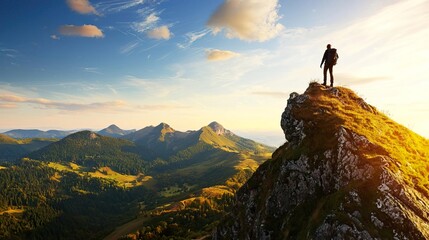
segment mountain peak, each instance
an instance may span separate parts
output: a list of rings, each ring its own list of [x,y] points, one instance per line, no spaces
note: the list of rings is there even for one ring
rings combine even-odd
[[[366,129],[364,124],[359,125],[355,120],[361,120],[361,118],[366,118],[367,123],[371,122],[378,123],[388,119],[381,114],[372,106],[368,104],[349,89],[340,87],[331,88],[327,88],[317,83],[311,83],[303,95],[295,92],[291,93],[284,112],[281,119],[281,126],[288,142],[295,145],[300,143],[306,135],[312,133],[317,134],[324,133],[332,136],[332,131],[336,131],[341,126],[351,128],[358,132],[364,131],[363,135],[373,135]],[[302,131],[305,124],[314,125],[319,124],[321,128],[317,132],[312,128],[308,128],[309,131]]]
[[[230,131],[225,129],[222,125],[215,121],[211,122],[208,126],[210,128],[218,135],[232,134],[231,133]]]
[[[108,126],[107,129],[116,130],[123,130],[120,128],[116,125],[114,124],[112,124]]]
[[[130,133],[135,132],[135,129],[129,130],[124,130],[120,128],[116,125],[114,124],[112,124],[106,128],[102,129],[103,130],[98,131],[98,134],[105,136],[114,137],[120,137],[126,135]]]
[[[172,129],[169,124],[162,122],[155,127],[155,128],[168,129]]]
[[[274,152],[271,160],[264,163],[237,193],[236,202],[229,219],[223,221],[214,234],[214,239],[391,239],[429,239],[429,218],[426,210],[429,205],[429,171],[429,141],[393,121],[378,111],[349,89],[340,87],[328,88],[316,83],[311,83],[307,90],[302,94],[295,93],[291,94],[281,118],[281,126],[288,142]]]
[[[175,132],[175,131],[172,127],[171,128],[169,124],[163,122],[161,123],[153,129],[156,129],[162,133],[160,134],[163,134]]]

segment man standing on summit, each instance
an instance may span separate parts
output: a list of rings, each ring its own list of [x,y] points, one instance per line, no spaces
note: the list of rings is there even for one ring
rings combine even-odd
[[[324,68],[323,70],[324,78],[323,85],[326,86],[327,82],[327,71],[329,68],[330,78],[330,86],[333,87],[334,78],[333,75],[333,66],[336,65],[337,60],[339,57],[335,48],[331,48],[331,44],[328,44],[327,47],[326,51],[324,53],[320,67],[321,68],[323,63],[325,62]]]

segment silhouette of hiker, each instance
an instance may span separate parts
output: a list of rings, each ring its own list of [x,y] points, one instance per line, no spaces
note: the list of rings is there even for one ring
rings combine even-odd
[[[327,72],[329,68],[330,78],[330,86],[333,87],[334,78],[333,75],[333,66],[336,65],[337,60],[339,57],[335,48],[331,48],[331,46],[332,45],[328,44],[323,56],[322,61],[320,65],[320,69],[325,61],[324,69],[323,70],[324,78],[323,85],[326,86],[327,82]]]

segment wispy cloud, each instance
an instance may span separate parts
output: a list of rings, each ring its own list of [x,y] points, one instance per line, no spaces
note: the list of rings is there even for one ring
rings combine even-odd
[[[170,39],[172,35],[170,31],[168,26],[164,25],[165,26],[158,27],[153,29],[149,31],[148,32],[148,36],[149,38],[158,39],[162,39],[166,40]]]
[[[91,25],[76,26],[72,25],[63,25],[65,26],[61,26],[59,31],[61,35],[70,36],[90,37],[95,38],[100,38],[104,37],[103,33],[97,26]]]
[[[42,98],[28,98],[15,95],[0,95],[0,103],[4,106],[11,106],[15,107],[19,104],[30,104],[35,106],[39,108],[50,109],[55,109],[67,111],[114,111],[123,110],[124,107],[127,106],[126,102],[120,100],[103,102],[83,103],[64,102],[58,101],[53,101],[48,99]]]
[[[72,10],[81,14],[98,14],[94,7],[92,6],[88,0],[67,0],[67,3],[68,5]]]
[[[9,48],[1,48],[0,51],[0,55],[1,55],[11,58],[17,58],[19,54],[18,50]]]
[[[143,20],[139,22],[135,22],[132,24],[132,28],[137,32],[142,33],[147,31],[156,27],[157,24],[160,19],[158,16],[158,13],[153,11],[146,15],[145,15]]]
[[[159,16],[162,11],[157,11],[152,8],[143,8],[138,11],[139,15],[143,18],[143,20],[134,22],[131,25],[131,29],[138,33],[145,33],[147,37],[154,39],[162,40],[160,39],[166,40],[170,39],[173,35],[170,30],[172,25],[165,25],[167,24],[161,25],[160,23],[161,19]]]
[[[157,86],[158,84],[148,79],[136,77],[137,76],[128,75],[126,76],[125,77],[125,84],[132,86],[136,86],[147,87],[149,88]]]
[[[194,32],[190,32],[185,34],[184,37],[186,38],[186,42],[184,43],[179,43],[176,45],[180,48],[187,48],[193,44],[196,41],[207,35],[207,34],[211,32],[211,30],[209,29],[203,29],[205,30]]]
[[[94,67],[85,67],[84,66],[83,71],[90,73],[98,74],[102,74],[99,70],[98,68]]]
[[[120,53],[123,54],[128,54],[130,53],[139,46],[139,42],[137,41],[133,41],[135,42],[131,42],[120,48]]]
[[[0,103],[0,109],[12,109],[17,107],[17,105],[12,103]]]
[[[206,56],[209,61],[222,61],[227,60],[238,56],[241,55],[235,52],[224,50],[214,49],[210,49],[206,51]]]
[[[0,95],[0,101],[7,102],[23,102],[27,99],[26,98],[20,97],[21,96],[11,95]]]
[[[136,7],[145,3],[147,2],[144,0],[112,0],[110,1],[105,1],[95,4],[96,9],[101,12],[104,13],[114,13],[129,9],[130,8]]]
[[[212,29],[214,34],[221,32],[224,28],[226,31],[226,36],[229,38],[237,38],[248,41],[258,41],[262,42],[273,38],[279,35],[280,32],[285,28],[278,22],[280,18],[278,14],[278,10],[280,7],[277,0],[267,0],[263,1],[259,0],[225,0],[223,4],[216,10],[209,20],[207,24]]]

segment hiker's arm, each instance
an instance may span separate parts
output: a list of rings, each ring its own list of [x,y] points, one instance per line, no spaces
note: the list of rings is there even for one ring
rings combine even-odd
[[[326,59],[326,50],[325,52],[322,59],[320,66],[320,68],[321,68],[323,64]]]

